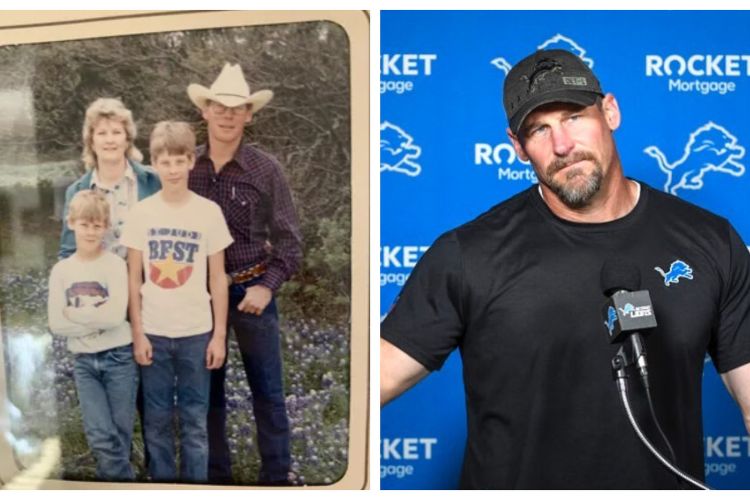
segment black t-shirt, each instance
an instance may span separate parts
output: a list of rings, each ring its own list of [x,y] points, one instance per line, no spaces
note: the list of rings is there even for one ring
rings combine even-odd
[[[419,261],[395,305],[382,324],[380,335],[432,371],[440,368],[452,349],[460,348],[467,402],[468,437],[461,482],[463,488],[584,489],[679,488],[684,486],[645,449],[630,426],[611,375],[610,362],[618,347],[610,344],[601,310],[606,299],[600,288],[601,265],[613,255],[625,256],[641,269],[641,289],[649,289],[658,325],[646,339],[651,387],[656,413],[675,451],[679,467],[700,480],[703,476],[701,393],[705,352],[709,353],[721,373],[750,362],[750,253],[727,220],[643,184],[637,206],[627,216],[608,223],[581,224],[559,219],[548,209],[535,186],[496,206],[474,220],[441,236]],[[636,417],[652,442],[668,456],[651,420],[638,379],[630,378],[631,401]],[[681,260],[693,272],[680,274]]]

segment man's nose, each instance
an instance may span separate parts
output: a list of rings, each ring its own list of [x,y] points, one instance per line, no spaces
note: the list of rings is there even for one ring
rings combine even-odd
[[[575,144],[570,135],[561,125],[556,127],[552,127],[552,136],[553,150],[556,155],[562,157],[567,156],[574,148]]]

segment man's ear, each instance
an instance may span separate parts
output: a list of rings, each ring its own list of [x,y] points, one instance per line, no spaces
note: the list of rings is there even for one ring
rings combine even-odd
[[[616,130],[620,126],[621,120],[621,115],[618,104],[613,94],[609,93],[602,98],[602,110],[609,129],[612,131]]]
[[[523,161],[528,162],[529,159],[524,150],[518,137],[512,132],[510,128],[506,128],[506,132],[513,145],[515,151],[518,157]]]

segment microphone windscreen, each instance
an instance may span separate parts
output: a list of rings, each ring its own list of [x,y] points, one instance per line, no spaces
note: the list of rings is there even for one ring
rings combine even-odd
[[[634,263],[622,257],[612,257],[603,264],[600,276],[600,284],[604,295],[608,297],[620,290],[634,291],[639,289],[641,281],[640,271]]]

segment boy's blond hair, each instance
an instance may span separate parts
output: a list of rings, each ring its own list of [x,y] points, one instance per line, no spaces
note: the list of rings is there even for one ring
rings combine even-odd
[[[101,119],[109,119],[122,123],[125,130],[128,144],[125,155],[129,159],[140,162],[144,157],[134,144],[137,132],[132,113],[118,98],[99,98],[92,102],[86,110],[82,133],[83,143],[82,159],[87,169],[95,168],[97,164],[96,156],[93,150],[93,131]]]
[[[68,224],[73,224],[77,220],[82,219],[88,221],[99,221],[104,223],[108,228],[110,225],[110,206],[106,199],[102,194],[92,190],[81,190],[74,195],[69,205],[67,220]]]
[[[159,155],[166,153],[172,155],[187,155],[191,157],[195,156],[196,139],[192,128],[188,123],[180,121],[162,121],[157,123],[152,132],[150,138],[150,146],[151,164],[154,164]]]

